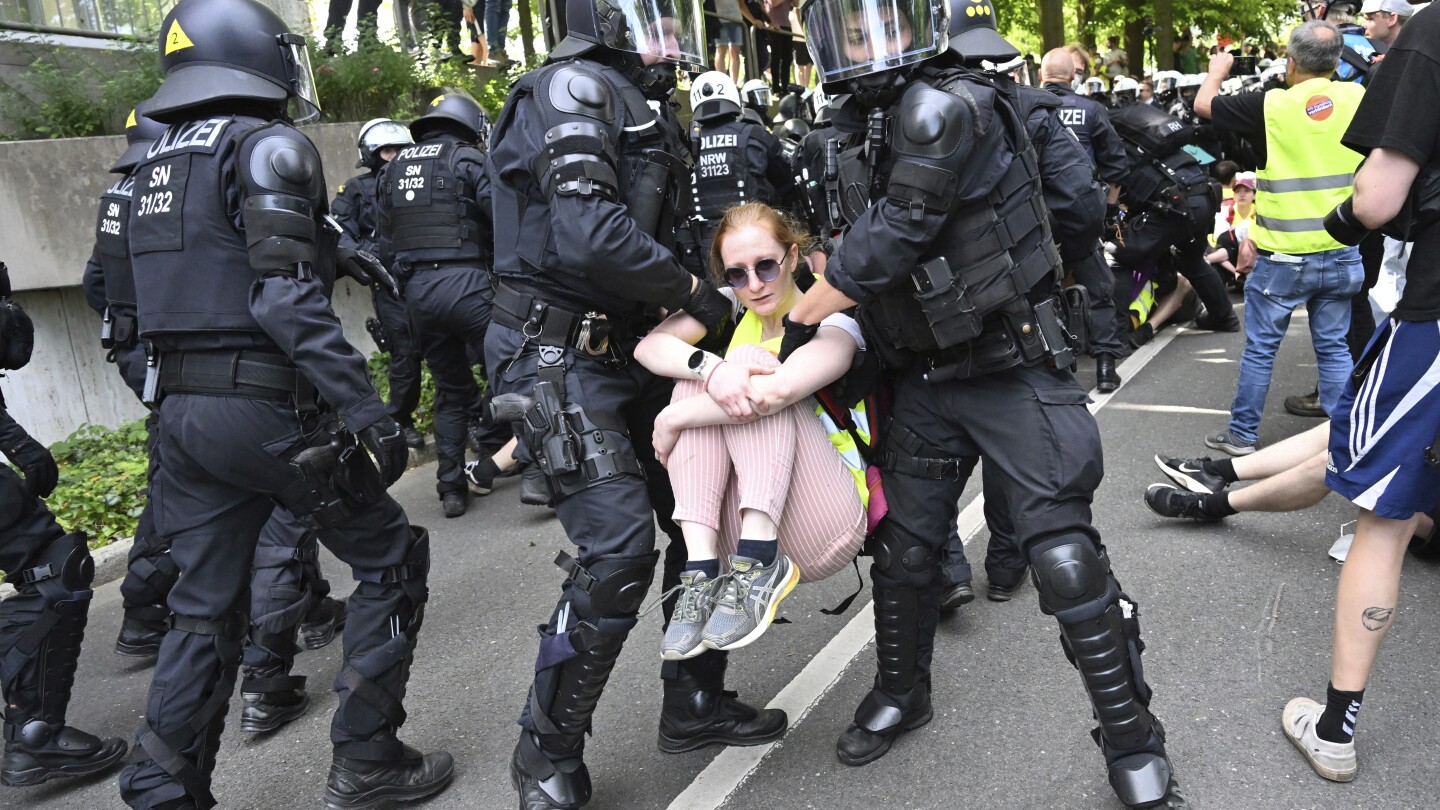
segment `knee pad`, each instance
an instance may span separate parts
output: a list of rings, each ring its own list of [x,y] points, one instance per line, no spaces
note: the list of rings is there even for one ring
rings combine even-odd
[[[155,533],[136,538],[129,560],[127,575],[121,584],[120,589],[127,607],[146,605],[163,605],[179,576],[179,568],[171,556],[168,542]]]
[[[66,602],[88,601],[94,593],[89,590],[94,577],[94,564],[87,546],[85,534],[76,532],[62,536],[52,541],[33,558],[36,564],[8,574],[5,581],[15,586],[17,590],[41,593],[50,608]]]
[[[930,584],[934,578],[938,562],[935,547],[902,528],[894,520],[885,520],[877,530],[874,537],[873,552],[875,569],[899,586],[922,587]]]
[[[1042,611],[1056,617],[1063,626],[1096,618],[1119,599],[1119,587],[1110,574],[1108,558],[1091,539],[1082,535],[1065,535],[1040,541],[1030,547],[1029,556],[1040,597]]]
[[[570,599],[578,618],[585,620],[601,618],[627,620],[632,624],[648,592],[659,557],[658,550],[638,555],[608,555],[597,557],[584,567],[566,552],[560,552],[556,559],[556,565],[569,574]]]

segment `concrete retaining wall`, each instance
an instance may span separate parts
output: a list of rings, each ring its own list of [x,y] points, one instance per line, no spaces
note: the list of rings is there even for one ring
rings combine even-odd
[[[111,364],[106,364],[98,339],[100,318],[86,306],[78,286],[93,245],[98,194],[114,180],[106,171],[123,149],[123,137],[0,143],[0,259],[9,265],[17,299],[33,317],[37,331],[35,357],[30,365],[1,382],[10,413],[43,443],[64,438],[85,422],[111,426],[143,415],[143,410]],[[356,124],[324,124],[305,128],[321,152],[330,191],[354,174]],[[348,338],[366,356],[376,349],[362,325],[371,311],[368,291],[346,279],[336,289],[335,306]]]

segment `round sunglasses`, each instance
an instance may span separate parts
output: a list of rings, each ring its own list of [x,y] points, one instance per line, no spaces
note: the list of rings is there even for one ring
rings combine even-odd
[[[755,276],[763,283],[774,282],[780,275],[783,268],[783,259],[779,260],[767,258],[756,263],[753,269]],[[753,271],[749,268],[738,266],[725,268],[723,278],[730,287],[737,289],[743,288],[748,284],[749,274]]]

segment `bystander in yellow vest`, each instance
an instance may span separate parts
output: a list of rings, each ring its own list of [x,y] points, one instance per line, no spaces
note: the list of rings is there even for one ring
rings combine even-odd
[[[1364,92],[1360,84],[1315,78],[1286,89],[1269,90],[1265,95],[1265,134],[1268,156],[1266,166],[1257,172],[1256,221],[1249,234],[1259,250],[1296,255],[1310,254],[1344,247],[1325,232],[1323,219],[1333,208],[1352,194],[1354,174],[1362,156],[1342,144],[1340,140],[1352,121]]]

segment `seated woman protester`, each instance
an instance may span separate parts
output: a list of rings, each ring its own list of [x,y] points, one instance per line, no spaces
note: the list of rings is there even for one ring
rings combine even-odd
[[[860,549],[867,527],[865,472],[851,435],[822,414],[811,394],[842,377],[865,344],[857,324],[844,314],[825,319],[813,341],[796,351],[782,367],[777,359],[785,317],[800,295],[794,278],[804,236],[788,218],[762,202],[731,207],[719,224],[711,255],[712,273],[728,284],[736,304],[737,328],[723,359],[693,347],[707,334],[699,322],[683,312],[672,315],[639,343],[634,357],[654,373],[678,379],[670,405],[655,419],[654,444],[658,459],[668,468],[677,502],[673,518],[682,528],[689,556],[676,609],[663,642],[662,658],[679,661],[710,649],[735,649],[756,640],[772,622],[779,604],[799,582],[819,580],[841,570]],[[869,432],[862,414],[852,412],[862,435]],[[728,555],[729,571],[721,576],[720,554]]]

